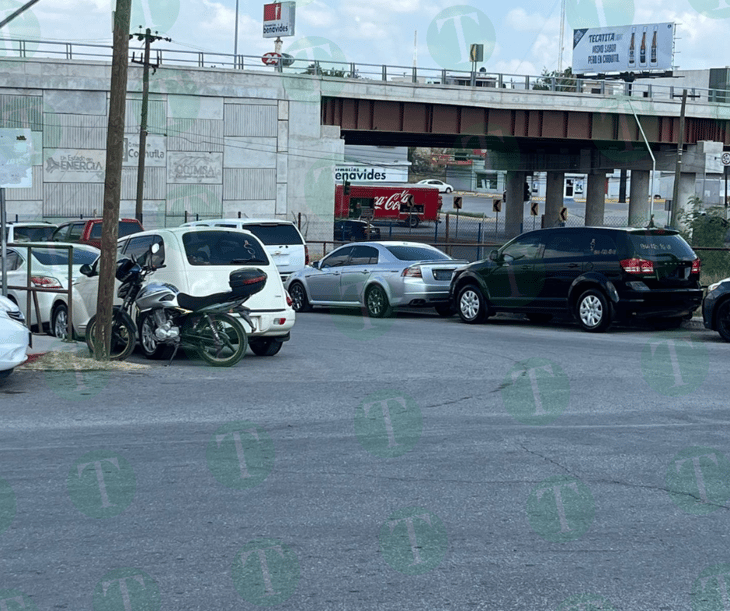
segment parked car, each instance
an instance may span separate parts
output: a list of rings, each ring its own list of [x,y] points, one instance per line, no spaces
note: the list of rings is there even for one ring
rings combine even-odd
[[[366,221],[354,219],[335,220],[333,235],[335,241],[368,241],[368,224]],[[369,235],[369,240],[380,240],[381,235],[380,228],[370,224]]]
[[[249,344],[255,355],[272,356],[279,352],[284,342],[288,340],[295,321],[295,314],[276,267],[269,258],[261,242],[251,233],[234,229],[199,227],[182,227],[147,231],[119,239],[116,258],[140,256],[149,251],[153,243],[160,245],[159,251],[153,256],[152,263],[160,268],[150,278],[151,282],[161,283],[168,282],[187,294],[201,296],[230,291],[229,273],[242,268],[255,267],[267,273],[268,278],[264,289],[250,298],[245,305],[251,309],[250,317],[255,326],[253,331],[243,322],[249,336]],[[98,260],[92,264],[92,275],[79,277],[75,282],[74,327],[78,335],[85,336],[88,320],[95,314],[98,289]],[[151,356],[157,351],[153,337],[145,336],[143,321],[136,317],[142,351]],[[122,304],[118,298],[115,303]]]
[[[638,318],[653,319],[663,327],[679,326],[701,303],[700,260],[676,230],[652,229],[578,227],[536,230],[520,235],[489,255],[488,259],[471,264],[455,274],[451,284],[451,299],[463,322],[472,323],[480,322],[496,312],[523,312],[533,322],[547,322],[555,314],[572,314],[585,331],[604,332],[612,322]]]
[[[703,302],[702,310],[704,326],[708,329],[717,331],[725,341],[730,341],[730,278],[726,278],[709,286]]]
[[[290,276],[285,285],[293,299],[293,306],[296,311],[305,311],[314,306],[365,307],[369,316],[378,318],[390,316],[394,307],[434,307],[439,314],[445,316],[453,314],[449,302],[449,287],[452,274],[460,266],[465,265],[467,261],[456,261],[436,248],[421,243],[386,241],[358,243],[339,247],[319,261]]]
[[[14,303],[7,298],[0,296],[0,385],[10,375],[15,367],[23,363],[27,358],[27,350],[30,344],[30,330],[25,326],[23,315]]]
[[[72,257],[72,278],[78,278],[82,264],[93,263],[99,255],[99,250],[91,246],[79,244],[62,244],[41,242],[8,247],[6,254],[6,266],[9,286],[27,286],[28,272],[28,263],[30,258],[31,282],[33,286],[46,289],[66,289],[68,285],[68,270],[69,258]],[[34,305],[31,305],[30,319],[31,327],[37,327],[39,332],[48,327],[50,335],[62,338],[66,337],[68,318],[68,303],[66,293],[36,292],[40,313],[40,325]],[[25,311],[27,305],[28,290],[8,288],[8,298]],[[70,250],[57,246],[73,246],[73,255]]]
[[[41,242],[50,241],[52,234],[58,226],[54,224],[42,221],[32,221],[28,222],[8,222],[6,226],[6,237],[7,243],[34,242]]]
[[[84,219],[62,223],[54,232],[52,236],[52,241],[77,243],[90,245],[99,248],[101,247],[102,227],[102,219]],[[137,219],[120,219],[118,230],[118,238],[124,237],[145,230]]]
[[[269,256],[280,272],[282,281],[286,280],[290,274],[304,268],[309,262],[309,254],[304,238],[295,224],[289,221],[274,219],[219,219],[190,222],[182,226],[207,226],[246,230],[255,235],[264,245]]]
[[[433,186],[438,188],[440,193],[452,193],[453,189],[452,185],[449,184],[437,179],[426,179],[415,183],[419,185]]]

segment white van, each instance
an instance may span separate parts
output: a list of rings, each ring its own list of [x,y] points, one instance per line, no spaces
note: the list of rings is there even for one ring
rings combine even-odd
[[[289,221],[274,219],[264,219],[237,218],[233,219],[218,219],[190,222],[181,226],[202,226],[243,229],[252,233],[262,242],[269,256],[278,269],[283,282],[287,279],[291,274],[304,268],[309,262],[308,248],[303,237],[295,224]]]

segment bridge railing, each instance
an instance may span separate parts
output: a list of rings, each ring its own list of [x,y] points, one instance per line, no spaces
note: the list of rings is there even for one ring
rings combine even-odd
[[[265,65],[260,56],[243,55],[162,48],[153,49],[152,61],[161,66],[179,66],[261,71],[297,75],[315,75],[339,78],[397,83],[402,82],[424,86],[449,85],[476,88],[507,89],[539,92],[543,91],[608,96],[627,96],[658,100],[674,100],[681,97],[683,86],[679,84],[674,86],[655,84],[650,81],[627,83],[615,80],[528,75],[518,74],[465,71],[409,66],[375,64],[329,60],[325,61],[290,57],[273,64]],[[100,44],[6,38],[0,38],[0,58],[44,58],[89,61],[111,61],[112,46]],[[730,104],[730,90],[688,87],[688,102],[698,101],[713,103]],[[130,57],[141,54],[142,49],[130,48]]]

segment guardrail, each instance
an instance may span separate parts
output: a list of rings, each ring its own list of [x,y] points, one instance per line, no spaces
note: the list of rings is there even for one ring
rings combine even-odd
[[[539,93],[576,93],[591,95],[640,97],[655,100],[675,100],[680,97],[683,87],[651,84],[635,81],[631,83],[609,79],[560,77],[458,70],[313,59],[285,58],[272,65],[263,65],[261,56],[227,54],[207,51],[190,51],[156,47],[150,60],[163,67],[170,66],[265,71],[284,74],[293,74],[360,80],[388,82],[405,82],[422,86],[451,85],[475,88],[508,89]],[[5,45],[6,57],[31,58],[52,58],[70,60],[111,61],[113,47],[108,45],[72,42],[33,40],[7,37],[0,39]],[[730,105],[730,90],[688,87],[688,102],[698,101]],[[130,49],[130,54],[139,53],[139,49]]]

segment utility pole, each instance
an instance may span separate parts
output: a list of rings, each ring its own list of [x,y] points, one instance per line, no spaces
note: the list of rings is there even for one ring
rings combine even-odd
[[[97,360],[108,360],[111,346],[111,332],[116,264],[116,254],[118,231],[125,119],[125,110],[128,68],[128,49],[131,12],[131,0],[116,0],[116,10],[114,16],[113,50],[107,140],[104,200],[97,308],[97,320],[94,337],[94,355]]]
[[[687,89],[684,89],[682,96],[678,139],[677,156],[675,168],[675,173],[673,189],[670,226],[676,228],[678,227],[679,217],[679,185],[681,172],[681,168],[684,140],[686,103],[687,97]]]
[[[160,40],[164,40],[171,42],[171,38],[165,38],[151,34],[151,29],[147,28],[144,34],[140,33],[128,36],[131,39],[136,36],[139,41],[145,41],[144,57],[141,61],[136,60],[133,53],[132,62],[143,65],[143,89],[140,128],[139,151],[135,214],[138,221],[143,223],[143,207],[144,175],[146,151],[146,144],[148,113],[149,81],[149,68],[153,66],[153,74],[159,65],[158,63],[151,64],[149,60],[150,48],[151,43]]]

